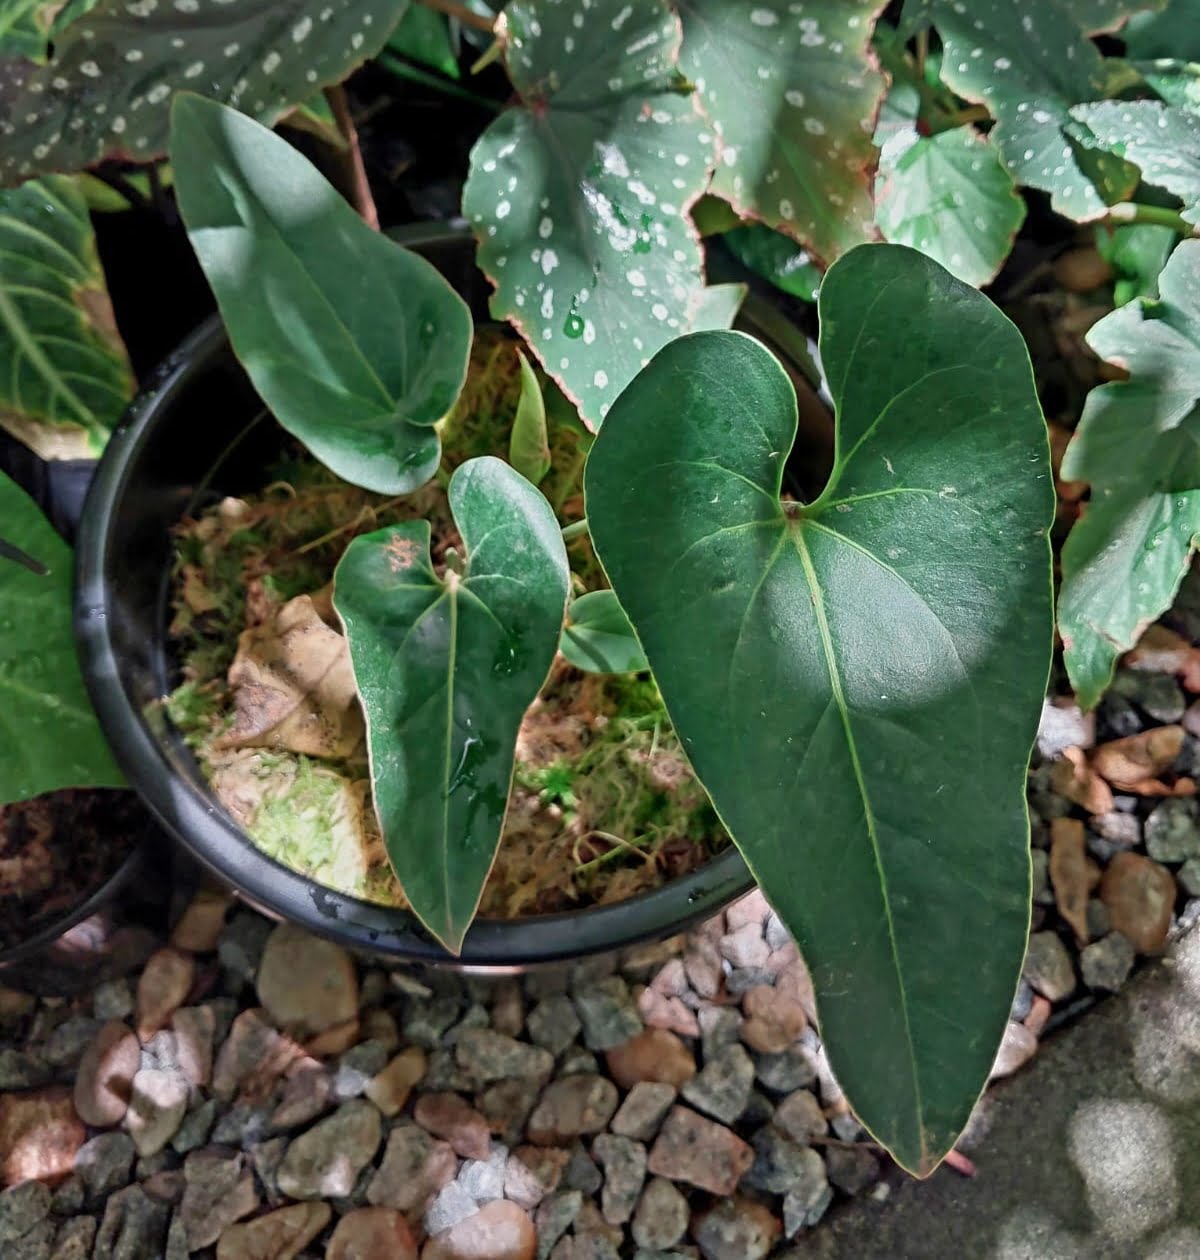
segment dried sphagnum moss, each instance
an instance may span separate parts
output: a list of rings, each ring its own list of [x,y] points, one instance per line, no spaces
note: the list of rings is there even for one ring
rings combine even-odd
[[[497,330],[483,330],[476,338],[468,384],[456,409],[441,425],[446,455],[438,478],[412,495],[390,500],[346,484],[298,449],[274,470],[274,482],[257,496],[215,504],[178,528],[172,628],[182,663],[182,680],[169,700],[168,711],[191,745],[225,807],[265,852],[327,886],[384,904],[403,905],[403,894],[388,865],[371,801],[365,750],[360,746],[348,757],[315,757],[271,747],[229,747],[236,706],[229,676],[243,631],[260,634],[290,599],[315,594],[318,608],[342,552],[353,537],[402,519],[430,520],[434,561],[440,564],[449,546],[460,546],[444,489],[453,467],[476,454],[505,455],[521,382],[513,342]],[[728,840],[690,769],[656,688],[647,676],[584,675],[559,657],[519,733],[513,786],[499,853],[481,901],[482,915],[512,917],[620,900],[698,866]],[[551,431],[552,469],[540,486],[564,524],[582,517],[581,474],[587,439],[573,425],[559,422]],[[602,574],[585,536],[569,544],[574,586],[579,592],[603,585]]]

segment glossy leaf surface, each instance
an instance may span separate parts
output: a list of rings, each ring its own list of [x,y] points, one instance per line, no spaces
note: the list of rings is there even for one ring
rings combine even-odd
[[[680,66],[695,84],[718,138],[718,160],[711,191],[730,202],[741,216],[758,219],[789,234],[826,262],[872,235],[871,184],[877,153],[870,136],[885,84],[869,50],[871,32],[881,5],[875,0],[813,0],[801,6],[781,0],[679,0],[685,35]]]
[[[617,673],[641,671],[648,668],[645,656],[631,625],[614,592],[608,589],[584,594],[571,602],[559,650],[571,663],[586,672],[601,673]]]
[[[73,557],[70,547],[56,534],[35,503],[13,482],[0,473],[0,540],[19,550],[47,571],[39,574],[6,555],[0,557],[0,715],[0,804],[27,799],[45,792],[70,787],[123,786],[124,781],[112,757],[88,699],[76,656],[72,624]]]
[[[71,22],[54,40],[54,54],[45,66],[17,59],[6,63],[0,76],[0,182],[11,183],[39,172],[80,170],[108,157],[144,161],[162,154],[167,147],[169,103],[179,89],[201,92],[271,123],[323,86],[341,81],[353,67],[377,53],[410,0],[103,0]]]
[[[766,279],[782,291],[807,301],[814,299],[821,280],[822,272],[810,253],[790,238],[761,224],[750,224],[727,232],[721,238],[736,258],[747,268]]]
[[[190,239],[218,301],[233,347],[255,386],[280,423],[341,478],[381,493],[399,494],[415,489],[431,477],[440,459],[440,443],[433,426],[452,408],[465,379],[473,326],[466,305],[430,263],[369,228],[312,165],[288,143],[248,117],[220,104],[184,93],[174,106],[171,149],[178,199]]]
[[[524,355],[517,350],[520,365],[521,389],[510,439],[509,462],[523,476],[536,485],[545,477],[551,465],[545,401],[535,372]]]
[[[354,672],[367,721],[375,802],[391,863],[418,918],[449,951],[457,952],[474,914],[498,844],[512,776],[515,741],[522,717],[545,679],[558,644],[568,588],[567,560],[557,521],[542,495],[502,460],[486,457],[467,461],[456,470],[449,485],[450,507],[466,548],[465,574],[437,574],[430,563],[428,522],[407,522],[354,539],[336,568],[334,603],[348,636]]]
[[[44,458],[97,458],[135,390],[127,355],[115,324],[85,199],[73,180],[63,177],[50,177],[0,192],[0,424]]]
[[[1135,300],[1093,326],[1086,341],[1098,355],[1129,370],[1130,380],[1103,384],[1089,394],[1081,422],[1063,460],[1063,477],[1091,482],[1093,494],[1062,549],[1063,582],[1057,610],[1066,666],[1081,705],[1093,707],[1111,680],[1118,655],[1134,646],[1145,627],[1168,608],[1186,572],[1200,532],[1200,241],[1185,241],[1176,248],[1159,277],[1159,301]]]
[[[603,3],[584,8],[570,0],[513,0],[503,12],[507,69],[521,102],[493,122],[473,148],[463,207],[479,239],[479,263],[496,285],[491,310],[519,328],[550,376],[560,384],[591,428],[597,429],[613,400],[655,351],[688,328],[703,285],[700,243],[686,211],[706,188],[712,157],[712,136],[690,95],[679,92],[679,22],[661,0],[633,0],[617,9]]]
[[[820,291],[821,355],[837,411],[837,458],[825,492],[806,507],[780,502],[782,472],[797,430],[796,396],[782,367],[761,345],[739,334],[696,334],[661,351],[614,408],[592,451],[586,471],[586,511],[597,552],[642,643],[687,754],[766,894],[794,934],[812,974],[830,1063],[860,1119],[906,1168],[927,1174],[952,1146],[989,1074],[1024,958],[1030,890],[1025,772],[1042,702],[1052,647],[1048,528],[1054,508],[1046,434],[1022,337],[989,301],[913,250],[882,244],[857,249],[831,267]]]

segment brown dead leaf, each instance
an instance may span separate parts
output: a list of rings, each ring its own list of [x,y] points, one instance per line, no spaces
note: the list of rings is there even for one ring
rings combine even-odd
[[[1063,918],[1072,928],[1080,945],[1086,945],[1090,939],[1087,927],[1087,905],[1090,893],[1100,881],[1100,870],[1086,853],[1084,825],[1080,820],[1069,818],[1057,818],[1051,821],[1051,845],[1049,861],[1049,874],[1058,909]]]
[[[1075,803],[1093,815],[1111,812],[1114,808],[1113,795],[1108,785],[1096,772],[1089,763],[1085,753],[1078,747],[1069,747],[1064,750],[1061,758],[1053,765],[1051,773],[1051,786],[1054,791]]]
[[[262,623],[243,631],[228,679],[234,693],[235,715],[234,727],[215,744],[221,749],[264,747],[335,759],[349,757],[363,740],[364,728],[346,639],[324,623],[310,595],[293,598]]]
[[[1093,753],[1092,763],[1094,770],[1113,786],[1126,791],[1137,791],[1139,786],[1149,780],[1155,780],[1172,765],[1181,750],[1185,733],[1181,725],[1167,725],[1100,745]]]

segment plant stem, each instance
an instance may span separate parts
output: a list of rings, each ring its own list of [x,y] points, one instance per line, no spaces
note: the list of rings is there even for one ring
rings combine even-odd
[[[580,451],[576,457],[563,480],[558,493],[552,503],[556,515],[561,512],[563,505],[577,487],[579,477],[583,470],[586,460],[586,452]]]
[[[133,184],[118,172],[99,166],[90,171],[92,175],[124,198],[129,205],[143,210],[154,208],[154,203],[149,199]]]
[[[489,33],[493,32],[493,21],[482,15],[477,14],[464,5],[452,0],[419,0],[425,6],[455,19],[464,25]]]
[[[988,108],[983,105],[972,105],[950,112],[942,112],[930,122],[931,135],[965,125],[989,120],[992,116]]]
[[[1200,228],[1184,219],[1178,211],[1167,208],[1126,201],[1110,208],[1107,217],[1108,222],[1114,224],[1143,223],[1169,227],[1184,237],[1200,234]]]
[[[325,89],[325,94],[338,129],[346,144],[344,159],[356,209],[365,222],[377,232],[380,228],[378,214],[365,169],[356,131],[343,86],[338,84]]]
[[[561,532],[564,542],[568,542],[578,537],[586,535],[588,531],[588,523],[586,517],[562,528]]]
[[[925,81],[925,72],[929,43],[929,28],[923,28],[917,34],[915,44],[915,54],[916,74],[921,81]]]
[[[501,106],[497,103],[460,86],[440,76],[411,65],[400,58],[385,51],[375,58],[376,62],[395,75],[432,88],[450,96],[462,99],[494,113],[500,112]]]

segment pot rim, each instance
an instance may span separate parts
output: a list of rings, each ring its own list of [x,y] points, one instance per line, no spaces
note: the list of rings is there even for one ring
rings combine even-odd
[[[123,772],[159,821],[194,858],[256,908],[354,948],[415,962],[494,970],[574,959],[672,935],[711,915],[756,884],[738,850],[732,844],[699,869],[617,903],[511,920],[476,918],[456,958],[433,939],[409,911],[373,903],[323,886],[265,854],[237,825],[211,793],[179,773],[166,754],[163,741],[124,689],[111,628],[114,594],[105,577],[111,529],[134,479],[133,470],[150,435],[169,421],[177,398],[228,352],[228,340],[218,314],[199,326],[150,376],[109,441],[85,501],[76,548],[75,633],[83,675],[101,725]],[[451,229],[418,237],[406,232],[406,244],[448,244],[465,238]]]

